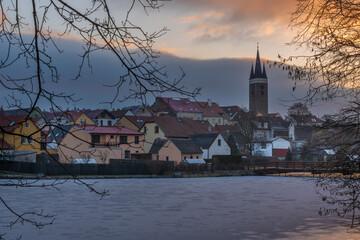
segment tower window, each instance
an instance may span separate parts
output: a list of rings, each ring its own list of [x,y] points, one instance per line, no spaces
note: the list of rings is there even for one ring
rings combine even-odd
[[[261,91],[261,95],[264,96],[264,91]]]
[[[255,95],[255,91],[251,91],[251,95],[254,96]]]
[[[263,85],[259,88],[264,89],[264,86]]]

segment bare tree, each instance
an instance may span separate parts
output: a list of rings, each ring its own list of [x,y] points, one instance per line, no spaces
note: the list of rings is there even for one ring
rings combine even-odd
[[[256,138],[256,128],[257,130],[255,123],[256,118],[255,113],[242,111],[242,112],[237,113],[240,115],[237,117],[237,126],[239,130],[239,132],[243,135],[243,139],[245,144],[245,150],[249,152],[250,156],[252,155],[254,148],[254,142]]]
[[[305,49],[306,54],[299,56],[293,56],[281,60],[288,65],[291,61],[300,59],[306,62],[303,66],[286,66],[290,76],[295,82],[295,86],[304,83],[308,85],[308,92],[304,99],[308,104],[321,100],[329,101],[338,98],[343,98],[349,102],[336,116],[328,116],[322,130],[322,138],[317,142],[318,146],[333,149],[336,153],[334,159],[326,162],[325,167],[329,170],[325,177],[317,179],[317,184],[327,193],[321,193],[325,202],[335,205],[332,209],[322,209],[321,213],[334,213],[343,217],[351,216],[351,228],[359,223],[359,193],[360,180],[350,173],[359,171],[359,98],[360,77],[359,58],[360,49],[359,40],[360,28],[358,23],[360,19],[360,2],[356,0],[298,0],[297,8],[292,17],[290,27],[298,29],[297,34],[290,44]],[[334,172],[342,172],[343,174],[334,174]]]
[[[298,103],[295,103],[291,106],[288,109],[288,116],[291,120],[296,122],[296,124],[301,125],[305,122],[305,120],[311,113],[306,104],[300,102],[296,102]]]
[[[26,121],[41,101],[46,103],[56,111],[64,111],[66,107],[61,104],[76,101],[76,93],[66,92],[58,92],[46,87],[45,83],[53,82],[61,85],[61,67],[54,63],[53,49],[61,55],[62,49],[57,45],[57,40],[70,36],[75,36],[78,40],[83,42],[83,51],[79,59],[79,67],[74,79],[79,79],[85,65],[91,66],[91,57],[96,51],[108,52],[114,56],[125,73],[119,77],[118,82],[105,84],[114,91],[110,106],[116,101],[122,101],[132,98],[145,102],[148,95],[157,95],[164,92],[176,92],[193,98],[200,90],[186,91],[181,81],[184,76],[182,71],[179,78],[169,80],[165,66],[159,66],[157,60],[161,54],[153,48],[154,41],[167,32],[165,28],[149,33],[131,21],[131,13],[136,5],[144,9],[145,15],[149,9],[159,9],[162,5],[163,0],[129,0],[129,11],[124,15],[121,24],[116,21],[107,0],[93,0],[83,1],[79,4],[71,1],[59,0],[33,0],[25,2],[17,0],[2,0],[0,4],[0,44],[2,49],[7,49],[0,55],[0,70],[9,73],[0,75],[0,84],[3,89],[7,89],[9,94],[5,99],[8,108],[23,110],[28,108]],[[59,182],[45,185],[38,180],[32,181],[27,181],[20,179],[15,179],[9,182],[0,183],[0,186],[11,187],[56,187]],[[37,228],[52,223],[52,219],[45,224],[27,217],[29,215],[16,213],[0,194],[0,201],[19,219],[15,222],[32,222]],[[106,195],[107,191],[98,191],[91,185],[73,176],[77,182],[85,185],[89,190],[98,194],[102,197]],[[13,70],[20,67],[28,69],[26,76],[20,76]],[[0,126],[0,135],[13,134],[4,126]],[[48,121],[38,132],[47,127],[51,129],[55,125]],[[46,218],[50,216],[42,213],[32,213]],[[124,94],[123,90],[126,85],[126,91],[130,90]],[[18,98],[21,93],[23,99]],[[35,139],[41,143],[43,140]],[[62,28],[54,28],[55,25]]]

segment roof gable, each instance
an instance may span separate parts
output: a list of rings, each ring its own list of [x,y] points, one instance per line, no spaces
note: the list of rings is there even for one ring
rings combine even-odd
[[[191,136],[191,139],[201,148],[206,149],[210,148],[213,143],[219,135],[219,133],[209,133],[205,134],[199,134]]]
[[[151,149],[150,149],[149,153],[154,154],[155,154],[159,153],[160,149],[170,140],[166,139],[163,139],[157,138],[152,145]]]

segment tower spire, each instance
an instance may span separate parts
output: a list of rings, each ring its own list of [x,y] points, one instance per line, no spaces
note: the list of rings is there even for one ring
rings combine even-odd
[[[254,74],[253,63],[252,63],[250,75],[250,79],[253,79],[254,78]]]

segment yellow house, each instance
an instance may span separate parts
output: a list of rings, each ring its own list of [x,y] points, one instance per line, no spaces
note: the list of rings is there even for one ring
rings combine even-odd
[[[159,138],[163,139],[168,138],[189,138],[191,135],[205,133],[212,129],[208,121],[198,120],[194,120],[187,118],[163,117],[153,117],[153,121],[146,122],[140,129],[139,131],[143,133],[145,137],[144,141],[144,152],[148,153],[155,140],[155,139]]]
[[[145,123],[141,129],[138,131],[144,134],[144,152],[147,153],[149,152],[154,142],[157,138],[161,138],[162,139],[167,138],[166,134],[164,132],[158,125],[156,122],[147,122],[149,123]]]
[[[191,159],[202,159],[202,151],[199,146],[189,139],[156,139],[152,147],[149,152],[152,156],[152,160],[162,160],[169,161],[167,160],[173,161],[178,165],[182,160]]]
[[[13,146],[15,151],[36,151],[37,155],[44,151],[41,148],[41,131],[33,121],[29,117],[28,119],[26,114],[21,116],[4,116],[0,117],[0,127],[4,130],[1,130],[0,134],[0,138],[4,140]]]
[[[76,125],[95,125],[95,121],[94,123],[91,118],[84,113],[86,112],[80,111],[71,111],[63,113],[69,118],[70,122],[71,125],[75,124]]]

